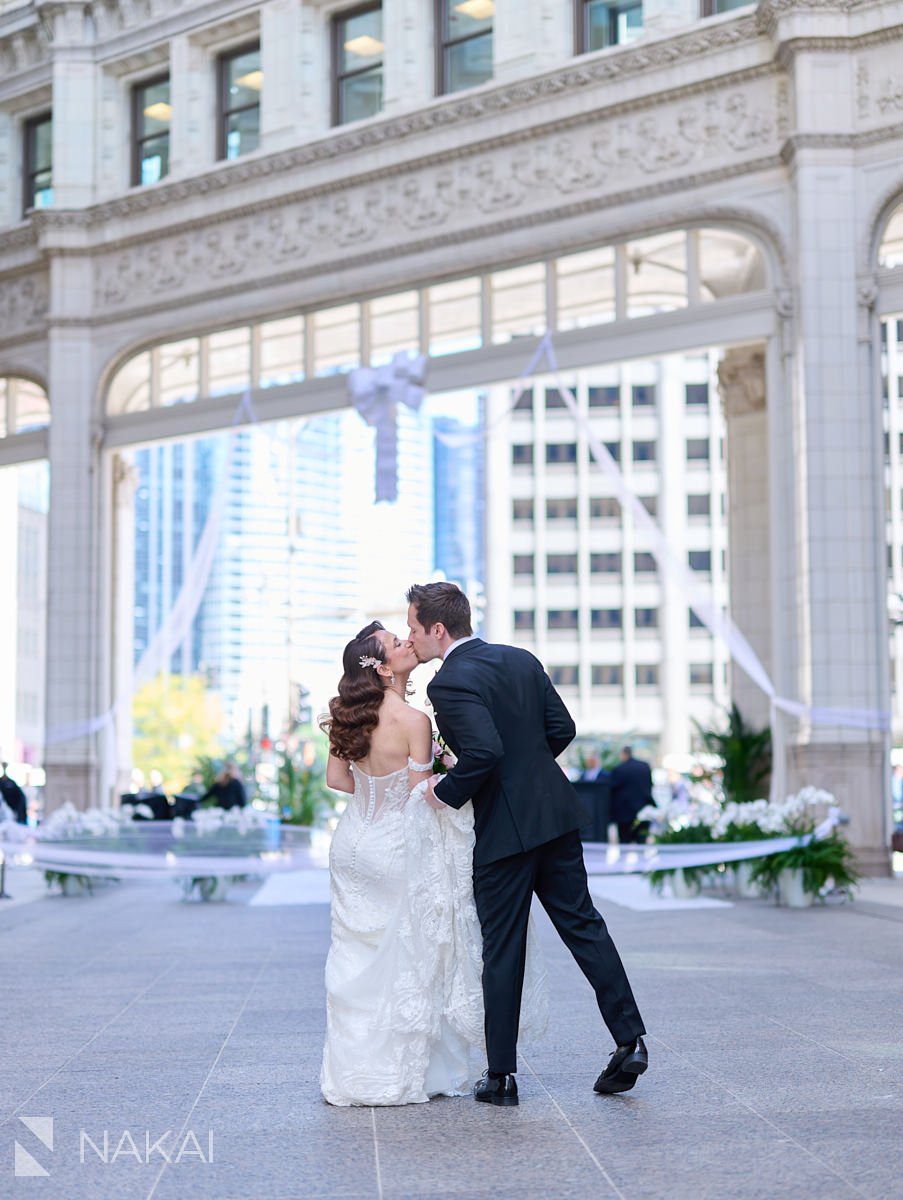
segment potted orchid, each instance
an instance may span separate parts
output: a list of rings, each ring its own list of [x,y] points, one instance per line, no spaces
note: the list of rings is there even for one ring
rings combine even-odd
[[[713,842],[713,829],[719,815],[719,807],[711,793],[697,794],[688,801],[673,801],[664,805],[648,805],[637,814],[637,821],[650,821],[650,842],[657,846],[709,843]],[[653,888],[660,892],[666,880],[670,883],[672,894],[679,899],[692,898],[699,894],[704,878],[717,870],[717,866],[697,866],[693,867],[661,868],[650,872],[648,878]]]
[[[778,903],[787,907],[801,908],[811,906],[815,898],[825,893],[830,883],[835,892],[851,896],[860,877],[853,852],[845,837],[834,827],[825,837],[813,837],[817,827],[819,811],[824,811],[833,804],[834,798],[830,793],[808,786],[782,803],[770,806],[765,823],[767,833],[786,836],[809,837],[807,842],[757,860],[750,879],[776,895]]]

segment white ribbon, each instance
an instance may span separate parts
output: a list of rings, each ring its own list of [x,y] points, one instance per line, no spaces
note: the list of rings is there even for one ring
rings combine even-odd
[[[376,428],[376,475],[375,496],[376,502],[398,500],[398,451],[397,418],[398,407],[401,403],[416,412],[422,405],[425,395],[426,357],[403,351],[395,354],[389,363],[376,367],[361,367],[349,373],[348,385],[351,404],[368,425]]]

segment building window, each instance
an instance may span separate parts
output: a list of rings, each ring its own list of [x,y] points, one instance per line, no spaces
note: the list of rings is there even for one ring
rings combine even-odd
[[[685,388],[686,407],[700,410],[704,410],[708,408],[709,402],[709,387],[707,383],[699,384],[687,384]]]
[[[219,60],[219,101],[218,158],[231,160],[258,149],[260,133],[260,107],[263,79],[259,42],[224,55]]]
[[[592,520],[609,520],[616,521],[620,519],[621,512],[619,499],[612,497],[592,497],[590,501],[590,516]]]
[[[592,574],[621,574],[621,557],[620,553],[593,553],[590,557],[590,569]]]
[[[657,629],[659,622],[659,610],[656,608],[637,607],[634,611],[634,623],[636,629]]]
[[[752,0],[701,0],[701,16],[704,18],[725,13],[738,8],[749,6]]]
[[[689,611],[689,620],[688,625],[689,629],[705,629],[706,627],[704,623],[692,608]]]
[[[638,497],[641,503],[651,517],[657,517],[657,496],[652,495],[650,496],[642,496]]]
[[[710,494],[689,494],[687,497],[687,511],[688,517],[708,517],[711,511]]]
[[[532,388],[522,390],[514,406],[514,411],[533,411],[533,392]]]
[[[534,555],[515,555],[513,561],[513,572],[515,576],[532,576],[534,573]]]
[[[709,462],[709,443],[707,438],[698,438],[696,439],[687,439],[686,446],[686,455],[688,461],[697,462]]]
[[[620,442],[605,442],[604,444],[610,455],[616,463],[620,463],[621,455],[621,447]]]
[[[512,464],[515,466],[532,466],[534,459],[534,448],[532,444],[514,444],[512,447]]]
[[[633,441],[632,454],[634,463],[646,462],[653,463],[656,461],[656,442],[653,440]]]
[[[547,556],[547,574],[552,575],[575,575],[577,572],[577,554],[551,554]]]
[[[333,18],[333,124],[341,124],[374,116],[383,109],[383,27],[382,4],[370,4],[342,12]]]
[[[515,499],[512,503],[512,517],[515,522],[533,523],[534,518],[534,501],[531,499]]]
[[[702,572],[711,572],[711,552],[708,550],[689,551],[688,557],[689,565],[692,570]]]
[[[576,24],[575,53],[580,54],[616,45],[628,44],[643,35],[643,14],[642,3],[637,0],[576,0]]]
[[[545,404],[546,410],[559,410],[567,408],[567,404],[563,395],[559,389],[555,388],[547,388],[545,392]]]
[[[577,447],[576,443],[551,443],[546,446],[546,464],[575,464],[577,460]]]
[[[591,627],[594,629],[621,629],[623,623],[622,614],[622,610],[618,608],[612,609],[595,609],[591,610]]]
[[[711,663],[694,663],[689,665],[689,681],[691,686],[704,687],[711,687],[713,684],[713,667]]]
[[[659,669],[658,665],[648,664],[637,664],[635,668],[635,679],[637,687],[643,687],[648,688],[657,687],[659,683]]]
[[[157,182],[169,173],[170,131],[172,112],[170,100],[170,81],[167,75],[136,85],[132,91],[132,142],[133,148],[131,181],[133,186],[149,185]]]
[[[634,385],[632,388],[632,406],[635,408],[648,408],[655,407],[656,399],[656,389],[654,385]]]
[[[634,552],[634,574],[647,574],[656,572],[656,561],[654,555],[649,552]]]
[[[26,120],[24,127],[24,190],[23,211],[50,206],[53,202],[52,169],[52,113],[45,113]]]
[[[495,9],[494,0],[436,0],[438,12],[436,26],[441,33],[437,41],[438,67],[437,94],[446,94],[477,86],[491,79],[493,68],[493,20]]]
[[[620,388],[616,385],[613,386],[595,387],[588,387],[588,404],[590,408],[618,408],[620,404]]]
[[[559,630],[577,630],[578,626],[578,610],[561,610],[553,609],[548,611],[548,628],[550,631]]]
[[[549,671],[550,679],[555,687],[577,687],[579,684],[579,668],[576,664],[566,666],[550,666]]]
[[[577,516],[577,502],[576,498],[563,499],[559,498],[557,499],[549,499],[546,503],[546,518],[551,521],[558,520],[575,520]]]
[[[592,666],[592,684],[596,687],[623,687],[623,667],[619,664],[600,664]]]
[[[516,631],[526,632],[535,630],[535,612],[532,610],[514,610],[514,627]]]

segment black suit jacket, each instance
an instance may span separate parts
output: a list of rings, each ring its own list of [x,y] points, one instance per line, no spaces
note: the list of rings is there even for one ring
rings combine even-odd
[[[474,640],[454,649],[427,689],[439,732],[458,759],[457,766],[436,785],[436,796],[455,809],[473,799],[476,838],[474,865],[481,866],[536,847],[579,828],[585,819],[576,794],[555,760],[576,736],[575,724],[539,661],[526,650]]]
[[[623,824],[633,820],[638,812],[646,805],[652,803],[652,780],[651,769],[647,763],[632,757],[616,765],[611,774],[611,815],[614,822]]]

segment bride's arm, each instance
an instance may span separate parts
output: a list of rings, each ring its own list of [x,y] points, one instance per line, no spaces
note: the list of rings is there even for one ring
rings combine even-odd
[[[431,724],[426,714],[412,709],[409,736],[409,768],[408,773],[410,786],[412,790],[421,782],[429,780],[433,773],[433,741]],[[445,806],[431,800],[426,790],[423,797],[432,807],[439,809]]]
[[[350,764],[330,752],[327,765],[326,780],[327,786],[333,790],[353,794],[355,789],[353,777]]]

